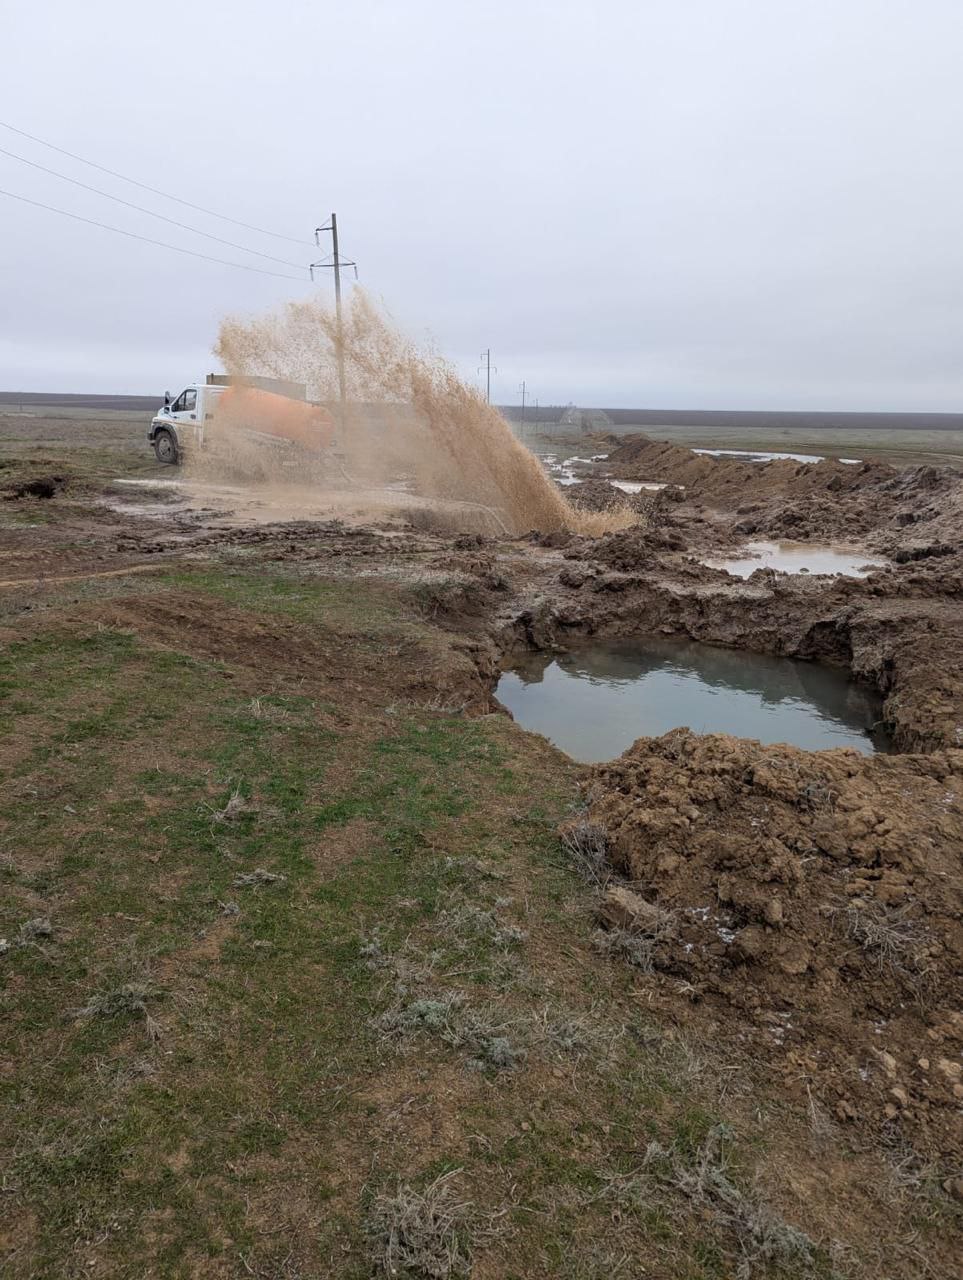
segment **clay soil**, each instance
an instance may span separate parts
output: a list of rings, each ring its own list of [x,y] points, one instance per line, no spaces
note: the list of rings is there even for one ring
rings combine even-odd
[[[4,1204],[16,1210],[0,1238],[9,1275],[375,1275],[371,1197],[458,1167],[476,1206],[474,1276],[953,1276],[963,1193],[961,970],[963,966],[963,481],[937,468],[720,462],[641,438],[614,449],[599,473],[672,486],[632,500],[633,526],[595,539],[556,531],[499,539],[397,511],[290,519],[204,508],[164,489],[117,489],[114,477],[169,481],[138,449],[139,429],[104,424],[87,451],[9,418],[0,481],[0,623],[10,710],[2,758],[7,1005],[19,1048],[1,1064],[11,1103]],[[895,753],[808,752],[686,730],[640,740],[618,760],[586,770],[510,723],[493,694],[500,666],[518,649],[562,650],[589,638],[652,633],[833,664],[879,690]],[[414,994],[475,999],[479,982],[504,1022],[529,1028],[517,1069],[467,1069],[462,1052],[424,1032],[402,1054],[385,1029]],[[890,565],[860,580],[757,572],[745,581],[701,564],[701,556],[755,537],[790,537],[884,554]],[[76,1014],[132,947],[150,962],[159,1031]],[[450,950],[466,905],[516,918],[518,940],[481,953]],[[623,952],[594,934],[603,884],[634,894]],[[570,1059],[530,1029],[561,1002],[590,1035]],[[605,858],[588,886],[569,867],[565,850],[588,831]],[[243,734],[273,734],[255,769],[224,725],[252,705]],[[235,888],[236,876],[268,867],[286,879],[283,910],[268,888]],[[247,818],[220,817],[246,769],[257,779]],[[191,729],[191,707],[217,727],[217,763]],[[138,713],[136,687],[118,685],[120,653],[150,694]],[[49,917],[55,934],[18,942],[23,921]],[[188,765],[197,784],[184,811],[174,809]],[[312,1008],[332,1029],[330,1042],[306,1033]],[[609,501],[593,479],[582,497],[596,511]],[[184,713],[165,729],[164,704],[178,694]],[[732,1164],[711,1165],[717,1142],[732,1143]],[[110,1128],[121,1094],[138,1105]],[[82,770],[98,750],[101,772],[93,782]]]

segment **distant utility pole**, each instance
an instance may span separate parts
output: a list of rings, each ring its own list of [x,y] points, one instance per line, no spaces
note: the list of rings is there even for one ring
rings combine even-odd
[[[526,395],[527,395],[526,382],[523,380],[520,387],[521,399],[521,421],[524,425],[525,419]]]
[[[341,283],[341,266],[354,268],[355,279],[359,278],[355,261],[341,258],[339,251],[338,229],[336,214],[332,212],[329,223],[315,229],[315,243],[320,244],[319,233],[329,231],[332,235],[333,253],[330,261],[324,260],[311,264],[310,273],[313,281],[315,269],[326,268],[334,268],[336,311],[336,354],[338,369],[339,395],[341,423],[343,428],[346,415],[346,380],[345,376],[343,330]]]
[[[493,370],[497,373],[497,367],[492,366],[491,361],[491,353],[490,348],[480,354],[481,365],[479,365],[478,372],[485,371],[486,375],[486,402],[490,404],[490,392],[491,374]]]

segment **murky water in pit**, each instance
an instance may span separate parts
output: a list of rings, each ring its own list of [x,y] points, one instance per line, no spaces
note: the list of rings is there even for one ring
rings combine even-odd
[[[757,569],[765,568],[791,574],[825,574],[864,577],[874,569],[886,566],[887,560],[862,552],[841,551],[835,548],[804,543],[758,541],[746,543],[743,555],[708,558],[702,561],[708,566],[723,569],[735,576],[747,578]]]
[[[643,641],[595,643],[561,655],[528,654],[500,677],[496,695],[523,728],[542,734],[576,760],[589,763],[615,758],[641,736],[656,736],[683,725],[699,733],[725,733],[769,743],[784,742],[809,750],[848,746],[866,754],[890,748],[886,734],[876,726],[881,717],[881,699],[871,690],[853,683],[844,671],[816,664],[684,641],[647,638]]]

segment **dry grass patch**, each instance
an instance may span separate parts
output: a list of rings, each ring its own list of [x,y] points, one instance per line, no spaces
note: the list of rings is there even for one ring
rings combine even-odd
[[[600,825],[583,817],[564,826],[560,831],[561,844],[568,862],[585,881],[597,889],[603,889],[612,877],[612,869],[608,856],[608,840],[606,830]]]
[[[471,1274],[474,1248],[493,1235],[493,1220],[481,1218],[472,1201],[460,1196],[454,1186],[462,1171],[457,1168],[437,1177],[423,1192],[401,1183],[393,1195],[382,1194],[376,1197],[367,1216],[366,1231],[371,1259],[377,1273],[394,1278],[402,1277],[446,1280],[450,1277],[466,1277]]]

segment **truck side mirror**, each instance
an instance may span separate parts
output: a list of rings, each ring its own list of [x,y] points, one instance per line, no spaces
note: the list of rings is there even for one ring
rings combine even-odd
[[[171,395],[169,391],[166,391],[164,398],[164,407],[169,408],[171,401]]]

